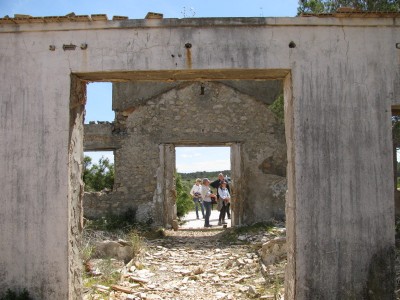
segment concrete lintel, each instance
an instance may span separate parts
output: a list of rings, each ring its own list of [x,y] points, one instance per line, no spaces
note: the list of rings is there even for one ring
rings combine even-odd
[[[231,69],[227,70],[223,69],[198,69],[194,70],[162,70],[140,71],[116,71],[102,72],[80,73],[76,73],[77,77],[83,80],[100,82],[104,81],[113,82],[146,81],[194,81],[231,80],[269,80],[284,79],[290,71],[286,69]]]
[[[179,143],[173,142],[164,142],[167,143],[171,143],[175,145],[175,147],[184,147],[188,146],[205,147],[229,147],[233,145],[233,144],[240,143],[239,141],[217,141],[219,142],[213,141],[201,141],[198,139],[194,140],[185,140],[187,141],[180,140]]]

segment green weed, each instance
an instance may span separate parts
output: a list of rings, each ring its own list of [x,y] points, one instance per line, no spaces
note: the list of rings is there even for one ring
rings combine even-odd
[[[0,300],[32,300],[32,298],[30,296],[28,291],[24,288],[22,292],[20,293],[15,292],[9,289],[8,288],[4,296],[0,298]]]
[[[142,249],[143,249],[144,245],[143,239],[137,230],[132,230],[128,235],[128,241],[130,242],[132,249],[133,258],[134,257],[138,256]]]
[[[87,262],[91,259],[94,252],[94,246],[87,242],[84,246],[81,251],[81,254],[83,262]]]

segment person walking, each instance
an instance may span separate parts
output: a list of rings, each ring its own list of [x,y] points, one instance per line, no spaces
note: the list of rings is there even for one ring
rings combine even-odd
[[[202,180],[199,178],[197,178],[195,183],[192,188],[190,192],[191,197],[192,196],[195,207],[195,208],[197,219],[199,219],[199,206],[200,206],[203,219],[205,218],[203,200],[202,202],[201,191],[201,187],[202,189],[201,182]]]
[[[216,197],[212,192],[209,186],[210,186],[210,182],[208,178],[204,178],[202,182],[201,195],[203,202],[203,203],[205,210],[205,222],[204,227],[209,228],[207,227],[212,227],[212,226],[209,221],[209,220],[211,213],[211,199],[212,197]]]
[[[221,181],[219,189],[218,187],[218,193],[219,197],[217,201],[218,201],[218,208],[220,212],[219,217],[218,225],[223,225],[227,224],[225,221],[226,210],[228,206],[228,203],[230,203],[230,194],[227,188],[227,184],[225,181]]]

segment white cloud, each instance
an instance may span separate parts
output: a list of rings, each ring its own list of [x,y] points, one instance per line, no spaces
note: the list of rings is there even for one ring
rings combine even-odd
[[[203,155],[200,153],[184,153],[180,154],[180,157],[183,158],[193,158],[200,157]]]
[[[198,171],[211,171],[230,170],[230,147],[176,147],[176,167],[178,172],[183,173],[188,173]]]
[[[215,171],[230,170],[231,168],[230,163],[230,159],[226,159],[210,160],[197,162],[185,163],[177,163],[176,168],[177,168],[177,172],[182,173],[189,173],[197,171]]]

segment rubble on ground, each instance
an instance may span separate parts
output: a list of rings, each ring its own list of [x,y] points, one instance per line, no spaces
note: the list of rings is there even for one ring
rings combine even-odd
[[[117,270],[119,277],[115,283],[109,285],[95,284],[85,289],[84,299],[179,299],[197,299],[283,299],[283,277],[286,261],[276,257],[275,263],[268,266],[264,265],[261,260],[263,247],[267,243],[279,240],[281,246],[285,233],[284,228],[280,227],[267,231],[263,230],[241,233],[234,239],[227,240],[223,230],[197,231],[166,231],[166,238],[146,241],[145,248],[139,256],[134,258],[127,264]]]

